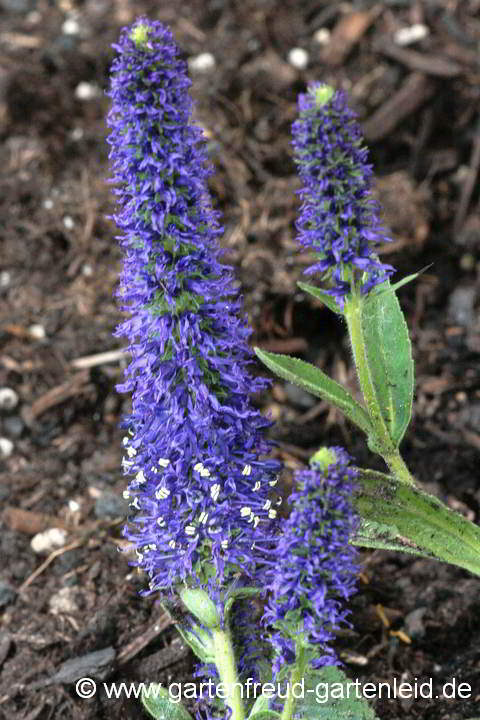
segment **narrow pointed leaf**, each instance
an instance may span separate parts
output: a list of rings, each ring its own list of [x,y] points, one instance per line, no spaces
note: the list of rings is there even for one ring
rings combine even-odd
[[[366,521],[379,524],[378,528],[370,528],[373,534],[378,530],[377,538],[380,542],[385,541],[384,547],[389,547],[388,543],[403,543],[404,547],[391,548],[419,554],[462,567],[480,576],[480,527],[447,507],[437,498],[417,488],[398,481],[391,476],[369,470],[360,470],[357,480],[359,489],[354,502],[359,515]],[[385,530],[385,526],[398,534],[396,539],[391,537]],[[360,538],[365,531],[360,527]],[[369,542],[367,525],[366,541]]]
[[[383,288],[378,290],[374,290],[368,295],[367,302],[373,297],[377,297],[382,294],[386,292],[394,292],[398,289],[414,280],[422,274],[431,267],[432,263],[431,263],[415,273],[409,275],[403,278],[392,285]]]
[[[368,435],[371,433],[372,429],[368,415],[362,406],[338,383],[330,378],[318,368],[302,360],[288,356],[267,352],[255,347],[255,352],[261,361],[271,370],[282,378],[299,386],[316,396],[326,400],[342,411],[348,418]]]
[[[343,312],[339,305],[335,302],[334,298],[330,295],[318,288],[302,282],[298,282],[297,284],[300,289],[314,297],[319,300],[324,304],[331,310],[337,314],[343,314]]]
[[[385,292],[381,291],[362,302],[361,313],[361,322],[365,357],[375,397],[375,403],[379,410],[395,447],[399,446],[411,418],[414,386],[414,373],[410,339],[407,326],[395,292]],[[389,288],[389,284],[385,283],[383,287]]]

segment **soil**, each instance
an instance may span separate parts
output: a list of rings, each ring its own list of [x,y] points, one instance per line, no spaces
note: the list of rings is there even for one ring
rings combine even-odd
[[[119,29],[143,12],[170,25],[188,59],[211,52],[215,65],[192,72],[197,121],[206,129],[216,171],[210,187],[224,218],[227,259],[237,268],[257,345],[313,361],[339,381],[356,386],[344,328],[329,311],[297,289],[306,261],[294,251],[297,180],[289,141],[297,94],[314,78],[347,90],[364,128],[378,180],[376,190],[395,240],[384,257],[398,268],[398,278],[429,266],[417,280],[398,291],[412,336],[416,366],[414,419],[401,449],[409,466],[427,489],[478,523],[480,492],[478,476],[480,441],[479,305],[480,236],[478,170],[480,162],[479,87],[480,0],[401,0],[334,2],[323,0],[184,0],[180,3],[119,0],[0,0],[0,206],[2,248],[0,260],[0,387],[13,389],[19,398],[2,401],[0,428],[1,567],[0,572],[0,718],[99,720],[145,717],[136,701],[109,699],[100,691],[90,700],[80,700],[73,685],[80,674],[110,681],[182,681],[192,677],[193,661],[157,598],[138,596],[146,581],[129,564],[121,529],[123,521],[120,420],[130,400],[114,391],[125,367],[120,341],[111,334],[121,317],[112,296],[122,261],[112,222],[104,117],[107,110],[108,69]],[[435,690],[454,678],[472,686],[467,699],[377,700],[374,705],[380,719],[466,720],[480,713],[480,600],[478,580],[458,568],[399,554],[367,551],[359,591],[353,601],[353,631],[338,640],[348,676],[370,682],[433,680]],[[258,401],[277,420],[272,432],[287,468],[300,465],[321,445],[342,444],[366,467],[383,468],[340,414],[295,388],[275,379],[270,392]],[[309,54],[306,68],[296,68],[289,53],[295,47]],[[38,534],[52,528],[44,547],[40,553]],[[415,25],[423,38],[411,39]]]

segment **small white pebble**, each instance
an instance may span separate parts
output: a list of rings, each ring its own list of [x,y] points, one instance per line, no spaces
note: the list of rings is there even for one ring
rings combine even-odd
[[[0,457],[5,458],[5,459],[11,456],[12,452],[13,452],[14,446],[13,442],[9,439],[4,437],[0,437]]]
[[[395,32],[393,38],[396,45],[403,46],[410,45],[423,39],[429,35],[429,28],[423,24],[415,24],[408,27],[402,28]]]
[[[0,288],[8,288],[11,282],[11,274],[7,271],[1,271],[0,274]]]
[[[29,335],[34,339],[41,340],[46,338],[46,332],[44,327],[40,324],[32,324],[28,329]]]
[[[81,271],[82,271],[83,276],[87,277],[91,277],[93,274],[93,269],[91,265],[86,263],[87,264],[82,265]]]
[[[0,390],[0,410],[12,410],[17,406],[19,399],[18,395],[14,389],[6,387],[2,387]]]
[[[322,46],[327,46],[330,41],[331,33],[328,28],[322,27],[317,30],[314,34],[313,39],[316,43]]]
[[[65,545],[67,534],[65,530],[58,528],[51,528],[43,532],[38,533],[33,537],[30,544],[33,551],[39,554],[50,552]]]
[[[51,596],[48,602],[50,611],[54,614],[73,614],[79,610],[76,600],[78,593],[78,589],[75,587],[68,586],[62,588],[57,592]]]
[[[100,88],[96,85],[85,81],[81,81],[76,87],[74,93],[75,97],[79,100],[91,100],[100,96],[101,92]]]
[[[300,70],[306,69],[309,61],[309,56],[307,52],[302,48],[295,47],[291,49],[288,53],[287,59],[290,65]]]
[[[68,507],[70,512],[75,513],[79,511],[80,509],[80,505],[77,501],[73,500],[69,500],[68,503]]]
[[[73,18],[67,18],[62,25],[62,33],[66,35],[78,35],[80,32],[80,26],[77,20]]]
[[[208,52],[204,52],[196,56],[189,58],[188,63],[189,68],[191,72],[195,72],[204,73],[211,71],[215,67],[216,63],[215,58],[213,54]]]
[[[76,126],[78,127],[73,128],[70,134],[71,139],[74,141],[78,141],[82,139],[84,135],[84,129],[81,127]]]
[[[48,210],[52,209],[54,205],[54,203],[52,199],[48,198],[43,201],[43,207]]]
[[[70,230],[74,228],[75,224],[74,220],[69,216],[65,216],[63,219],[63,223],[66,229]]]

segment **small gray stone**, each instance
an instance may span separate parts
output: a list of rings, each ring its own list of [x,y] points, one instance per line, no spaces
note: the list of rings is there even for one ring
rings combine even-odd
[[[296,385],[287,382],[285,385],[285,393],[292,404],[300,408],[309,409],[313,407],[317,401],[315,397]]]
[[[22,419],[22,418],[16,415],[12,415],[4,418],[3,423],[3,429],[6,435],[12,438],[19,438],[22,434],[25,428],[25,424]]]
[[[126,516],[128,512],[128,503],[121,497],[110,491],[105,491],[95,502],[94,512],[96,517],[100,519],[106,517],[113,518]]]
[[[1,608],[11,603],[15,600],[17,594],[14,588],[8,583],[0,580],[0,608]]]
[[[473,286],[457,287],[450,295],[448,305],[448,315],[451,321],[462,326],[469,327],[473,324],[475,317],[474,307],[476,296],[476,288]]]
[[[418,607],[406,615],[404,622],[405,631],[410,638],[423,637],[426,631],[423,621],[424,616],[427,611],[427,607]]]
[[[36,0],[0,0],[0,8],[5,11],[14,13],[23,14],[31,11],[35,9],[36,5]]]

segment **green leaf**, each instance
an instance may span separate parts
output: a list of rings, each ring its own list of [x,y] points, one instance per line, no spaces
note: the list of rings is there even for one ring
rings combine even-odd
[[[254,704],[249,714],[249,718],[253,718],[253,716],[259,713],[264,711],[268,711],[268,706],[271,699],[265,695],[259,695],[256,699]]]
[[[149,685],[148,690],[143,689],[141,699],[143,705],[146,711],[156,720],[193,720],[191,716],[181,703],[171,700],[167,689],[153,683]]]
[[[394,292],[401,287],[411,282],[424,273],[427,269],[431,267],[432,263],[423,268],[417,272],[409,275],[403,278],[392,285],[386,287],[382,287],[382,289],[372,290],[367,297],[367,301],[373,297],[375,297],[386,292]]]
[[[233,588],[228,591],[228,596],[224,608],[224,614],[227,621],[228,622],[230,618],[230,614],[234,604],[238,600],[244,598],[257,597],[261,592],[261,588],[245,587],[240,587],[237,589]]]
[[[372,545],[394,549],[399,549],[435,559],[462,567],[480,576],[480,527],[450,509],[437,498],[415,487],[398,481],[392,477],[379,472],[368,470],[360,470],[357,479],[359,488],[354,499],[355,506],[361,517],[369,523],[377,523],[370,530],[375,542],[375,533],[378,529],[377,540],[385,545],[376,544]],[[353,542],[359,544],[362,537],[362,526]],[[389,528],[395,538],[385,531],[385,525]],[[368,527],[365,545],[369,546]],[[389,543],[398,544],[390,548]]]
[[[278,720],[282,717],[280,714],[274,711],[270,710],[265,710],[254,714],[256,715],[251,714],[248,716],[248,720]]]
[[[369,520],[361,519],[360,526],[355,533],[350,539],[351,544],[363,547],[404,552],[423,557],[432,558],[431,554],[420,551],[414,543],[410,540],[401,536],[396,526],[384,524]]]
[[[312,671],[306,675],[303,697],[296,702],[295,709],[295,715],[305,720],[377,720],[375,714],[361,694],[361,684],[355,685],[350,681],[342,670],[335,666],[326,666],[320,670]]]
[[[288,356],[267,352],[254,347],[255,352],[261,361],[271,370],[284,379],[298,385],[312,394],[326,400],[342,411],[348,418],[368,435],[372,432],[372,428],[369,417],[363,407],[338,383],[330,378],[318,368],[302,360]]]
[[[177,624],[177,629],[182,638],[189,646],[198,658],[205,664],[215,663],[215,652],[212,638],[206,630],[200,627],[195,627],[195,633]]]
[[[395,447],[399,446],[411,418],[414,386],[414,370],[408,329],[396,295],[394,291],[385,292],[381,291],[368,297],[361,304],[361,321],[365,358],[376,403]],[[379,286],[385,290],[391,289],[388,282]]]
[[[297,284],[300,289],[314,297],[319,300],[324,304],[331,310],[337,314],[343,314],[343,312],[339,305],[335,302],[334,298],[330,295],[318,288],[302,282],[298,282]]]

